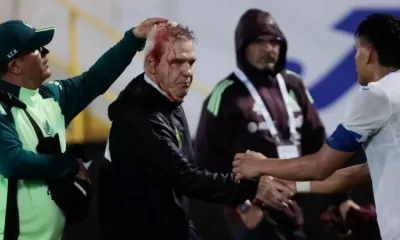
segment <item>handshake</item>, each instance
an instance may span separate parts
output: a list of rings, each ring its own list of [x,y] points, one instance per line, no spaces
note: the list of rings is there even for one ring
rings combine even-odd
[[[282,210],[293,222],[296,226],[301,227],[304,222],[302,211],[295,201],[290,200],[296,193],[296,187],[294,182],[274,178],[270,176],[262,176],[260,179],[256,195],[253,201],[248,200],[237,207],[237,211],[246,227],[253,229],[262,221],[264,214],[263,207],[270,207],[278,210]]]
[[[302,211],[295,201],[290,200],[297,193],[296,182],[275,178],[271,176],[263,175],[262,171],[263,165],[268,164],[270,168],[271,161],[276,159],[268,159],[260,153],[249,151],[245,153],[240,153],[236,154],[233,164],[233,171],[236,181],[247,178],[257,177],[261,176],[255,198],[252,202],[248,199],[244,204],[237,206],[237,211],[246,226],[251,229],[255,228],[261,221],[264,214],[263,207],[268,207],[283,211],[298,227],[302,226],[304,221]]]

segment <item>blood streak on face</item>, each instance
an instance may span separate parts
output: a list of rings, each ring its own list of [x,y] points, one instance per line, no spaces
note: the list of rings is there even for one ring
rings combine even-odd
[[[193,72],[193,65],[195,61],[193,36],[191,32],[181,26],[163,25],[157,30],[154,41],[154,47],[149,55],[154,60],[154,76],[157,84],[167,95],[172,102],[182,102],[188,91],[192,82]]]

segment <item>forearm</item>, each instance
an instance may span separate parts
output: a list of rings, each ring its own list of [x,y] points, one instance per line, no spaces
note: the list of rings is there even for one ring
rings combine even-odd
[[[24,150],[21,148],[8,151],[8,154],[2,154],[3,160],[0,166],[0,174],[8,178],[13,178],[29,180],[45,180],[63,177],[66,176],[72,176],[77,174],[79,168],[78,161],[72,156],[66,154],[52,155],[38,154]]]
[[[55,97],[60,103],[65,119],[66,125],[68,125],[76,115],[84,109],[95,99],[106,91],[119,77],[130,64],[137,51],[141,49],[144,41],[135,37],[131,29],[125,33],[124,38],[120,40],[117,44],[104,53],[92,66],[89,70],[78,76],[65,80],[57,81],[53,84],[49,83],[45,85],[54,92]],[[55,87],[59,85],[61,87]]]
[[[72,156],[66,153],[62,154],[51,155],[34,153],[34,152],[23,149],[23,145],[20,140],[11,120],[4,117],[0,117],[0,174],[7,178],[14,178],[32,180],[43,180],[60,177],[74,175],[78,172],[79,166],[77,160]]]
[[[180,181],[173,187],[186,196],[192,198],[235,207],[239,204],[241,204],[247,199],[254,199],[257,189],[258,183],[255,179],[247,180],[242,180],[238,183],[235,182],[232,174],[211,173],[205,170],[199,169],[188,169],[180,174]]]
[[[108,89],[111,85],[123,72],[126,68],[131,62],[136,53],[142,48],[144,41],[135,37],[132,30],[128,30],[120,41],[101,56],[96,62],[86,73],[86,79],[81,83],[93,89],[98,89],[98,94],[102,93]]]
[[[313,193],[329,194],[336,193],[345,193],[353,189],[370,184],[371,180],[367,163],[353,166],[338,170],[328,178],[322,181],[314,181],[310,183],[310,192]]]
[[[333,149],[325,143],[322,148],[316,153],[296,158],[284,160],[271,159],[265,159],[261,164],[261,174],[294,181],[319,181],[324,180],[327,178],[343,165],[355,152],[350,152],[340,151]]]
[[[267,159],[263,161],[260,167],[260,171],[262,175],[268,175],[273,177],[278,178],[294,181],[301,181],[314,180],[318,179],[318,158],[316,154],[308,155],[299,158],[283,160],[277,159]]]

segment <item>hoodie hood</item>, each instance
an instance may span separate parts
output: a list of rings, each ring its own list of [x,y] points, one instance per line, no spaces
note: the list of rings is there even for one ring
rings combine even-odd
[[[287,42],[285,37],[274,18],[267,12],[256,9],[248,9],[241,17],[236,28],[235,33],[235,40],[236,54],[237,64],[240,69],[246,73],[255,71],[256,72],[264,72],[264,74],[268,74],[275,75],[280,72],[285,68],[286,62],[287,46]],[[248,45],[254,40],[260,36],[267,34],[274,35],[282,39],[282,44],[280,50],[280,54],[277,63],[276,63],[273,71],[269,70],[260,70],[252,66],[247,60],[245,54],[245,50]]]

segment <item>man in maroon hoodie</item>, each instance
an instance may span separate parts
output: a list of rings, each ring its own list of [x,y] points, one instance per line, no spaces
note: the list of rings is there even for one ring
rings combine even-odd
[[[298,151],[285,153],[293,157],[292,154],[308,154],[316,152],[323,145],[325,138],[325,129],[319,117],[311,96],[298,75],[285,69],[287,49],[287,42],[284,35],[273,18],[269,13],[256,9],[250,9],[243,14],[236,28],[235,37],[237,68],[219,83],[204,102],[195,142],[196,156],[196,164],[211,171],[231,173],[232,169],[232,162],[236,153],[245,151],[249,149],[263,154],[270,157],[278,157],[277,142],[281,141],[293,144],[297,143]],[[293,215],[271,209],[267,210],[265,221],[253,230],[247,230],[242,224],[234,209],[226,209],[223,215],[221,208],[209,205],[207,210],[201,208],[202,216],[197,225],[199,230],[216,228],[218,216],[224,215],[232,234],[235,239],[288,239],[304,239],[296,235],[303,228],[315,239],[321,239],[323,228],[318,216],[329,206],[329,196],[313,195],[296,198],[304,213],[304,222],[302,214],[293,219]],[[219,226],[210,237],[202,233],[205,239],[227,238],[227,236],[216,233],[222,231]]]

